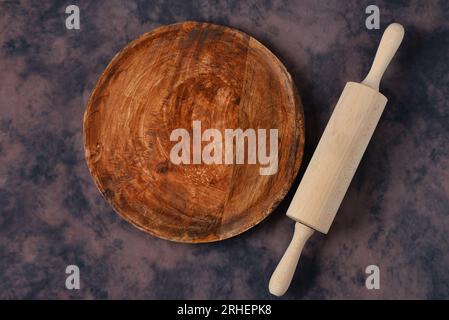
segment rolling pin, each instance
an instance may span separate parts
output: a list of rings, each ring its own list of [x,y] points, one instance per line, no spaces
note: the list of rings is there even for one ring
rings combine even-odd
[[[269,286],[270,293],[277,296],[283,295],[288,289],[297,265],[303,246],[315,230],[327,234],[347,190],[369,142],[387,102],[387,98],[379,92],[379,83],[389,63],[399,47],[404,35],[404,28],[399,23],[393,23],[388,26],[382,37],[371,68],[365,79],[360,83],[348,82],[341,95],[315,151],[291,203],[287,211],[287,216],[296,221],[294,234],[290,244],[270,279]]]

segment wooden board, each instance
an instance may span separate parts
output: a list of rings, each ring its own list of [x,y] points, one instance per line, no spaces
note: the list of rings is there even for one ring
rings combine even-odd
[[[84,117],[84,137],[86,160],[96,185],[107,200],[120,215],[140,229],[161,238],[181,242],[211,242],[231,237],[248,229],[267,217],[289,190],[301,163],[304,144],[304,125],[302,105],[290,76],[279,60],[266,48],[255,39],[237,30],[207,23],[186,22],[160,27],[143,35],[118,53],[104,71],[90,96]],[[260,175],[258,164],[175,164],[170,159],[170,152],[176,142],[169,140],[173,129],[184,128],[192,135],[192,121],[201,121],[202,131],[212,127],[223,133],[225,129],[267,129],[267,141],[270,129],[278,129],[278,172],[272,175]]]

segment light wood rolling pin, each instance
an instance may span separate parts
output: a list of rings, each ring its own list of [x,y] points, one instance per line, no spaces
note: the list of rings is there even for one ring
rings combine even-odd
[[[280,296],[287,291],[296,268],[300,254],[305,243],[315,230],[327,234],[372,135],[387,102],[387,98],[378,91],[381,78],[395,53],[400,45],[404,35],[404,28],[399,23],[393,23],[388,26],[383,35],[370,71],[362,83],[348,82],[344,89],[315,151],[287,212],[287,216],[296,221],[294,235],[285,253],[270,279],[269,290],[273,295]]]

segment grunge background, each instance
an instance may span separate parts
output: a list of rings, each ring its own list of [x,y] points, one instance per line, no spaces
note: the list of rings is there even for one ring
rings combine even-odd
[[[82,118],[87,99],[98,77],[115,53],[136,37],[160,25],[189,20],[207,21],[237,28],[258,39],[276,54],[292,74],[303,100],[307,125],[306,154],[296,186],[346,81],[361,81],[369,68],[383,29],[393,20],[404,24],[406,31],[404,42],[383,80],[381,90],[390,100],[328,236],[314,235],[306,249],[286,299],[449,298],[449,18],[449,3],[445,1],[333,1],[318,0],[296,1],[76,1],[1,1],[0,5],[0,298],[154,299],[179,298],[215,299],[272,298],[267,291],[268,281],[292,234],[293,222],[284,215],[291,197],[291,193],[274,213],[258,226],[237,237],[217,243],[198,245],[177,244],[155,238],[140,231],[121,219],[105,202],[92,181],[85,162],[82,138]],[[81,290],[71,292],[65,288],[65,267],[70,264],[79,265],[81,272]],[[79,5],[81,14],[81,30],[66,30],[64,9],[71,4]],[[378,4],[381,15],[381,30],[366,30],[365,9],[368,4]],[[365,289],[365,266],[377,264],[381,272],[381,290]]]

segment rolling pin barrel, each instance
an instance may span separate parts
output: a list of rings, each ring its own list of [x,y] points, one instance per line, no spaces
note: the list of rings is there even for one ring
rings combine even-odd
[[[289,217],[314,229],[323,233],[327,233],[347,190],[386,104],[387,100],[382,94],[367,86],[359,83],[351,82],[347,83],[316,149],[299,187],[287,212]]]

